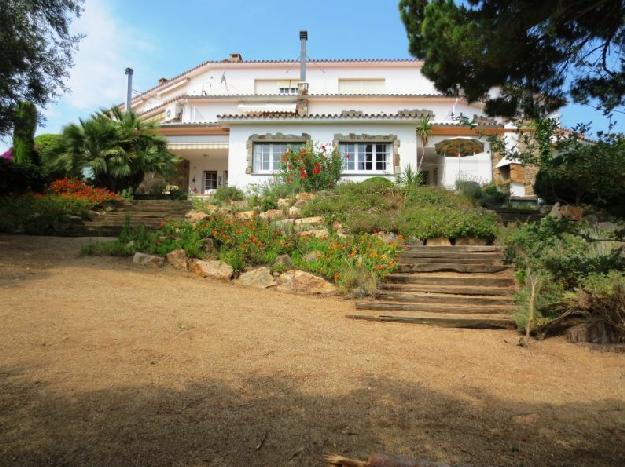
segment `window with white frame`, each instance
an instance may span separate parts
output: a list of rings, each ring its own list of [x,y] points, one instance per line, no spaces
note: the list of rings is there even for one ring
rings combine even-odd
[[[279,94],[282,95],[297,95],[298,93],[298,88],[296,87],[280,87],[279,90]]]
[[[366,143],[339,143],[339,150],[343,159],[343,170],[346,172],[388,172],[390,164],[390,144],[384,143]]]
[[[204,192],[206,193],[210,190],[214,190],[218,188],[218,182],[217,171],[204,171]]]
[[[253,148],[253,173],[272,173],[280,170],[282,165],[282,156],[287,152],[289,148],[297,152],[305,143],[283,143],[275,142],[273,143],[254,143]]]

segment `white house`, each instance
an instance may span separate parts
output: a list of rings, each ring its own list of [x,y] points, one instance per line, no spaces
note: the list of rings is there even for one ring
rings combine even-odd
[[[142,116],[159,121],[162,134],[168,138],[170,150],[185,159],[183,183],[190,193],[202,195],[224,185],[242,188],[272,180],[282,154],[288,146],[310,142],[338,148],[345,156],[344,179],[359,180],[376,175],[391,177],[411,166],[421,165],[427,183],[453,188],[457,179],[467,179],[485,183],[501,180],[499,156],[491,153],[488,137],[514,130],[504,127],[503,122],[485,118],[481,104],[443,95],[420,72],[422,62],[411,59],[308,59],[306,53],[307,32],[302,31],[300,60],[244,60],[240,54],[234,53],[224,60],[205,62],[170,79],[161,79],[157,86],[135,97],[131,107]],[[461,156],[436,153],[436,144],[454,138],[474,139],[481,141],[480,152]],[[424,149],[416,130],[418,121],[428,115],[432,124],[432,134]],[[525,196],[527,184],[518,182],[511,185],[513,194]]]

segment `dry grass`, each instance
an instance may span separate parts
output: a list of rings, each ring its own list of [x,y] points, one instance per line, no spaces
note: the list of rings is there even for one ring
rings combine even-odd
[[[336,453],[365,460],[371,451],[384,451],[415,458],[476,464],[520,465],[625,464],[625,355],[594,352],[554,339],[532,345],[529,349],[517,347],[518,335],[507,331],[475,331],[353,321],[343,318],[353,304],[337,299],[320,299],[247,289],[173,273],[132,268],[128,259],[77,257],[84,240],[0,235],[0,464],[80,464],[321,465],[324,454]]]

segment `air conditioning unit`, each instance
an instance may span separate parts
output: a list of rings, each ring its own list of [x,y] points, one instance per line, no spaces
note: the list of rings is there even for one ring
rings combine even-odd
[[[176,103],[171,103],[166,106],[165,113],[165,121],[168,122],[173,121],[177,121],[181,120],[182,115],[183,111],[183,105],[178,102],[174,102]]]

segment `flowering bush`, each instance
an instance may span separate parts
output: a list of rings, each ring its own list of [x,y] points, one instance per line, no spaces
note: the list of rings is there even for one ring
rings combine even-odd
[[[123,200],[119,195],[105,188],[94,188],[77,179],[64,178],[56,180],[49,185],[49,192],[66,199],[82,200],[91,202],[94,206],[105,204],[105,202],[115,202]]]
[[[330,152],[324,144],[317,149],[309,144],[298,150],[289,149],[282,157],[282,168],[281,177],[288,184],[300,185],[306,191],[314,191],[331,189],[335,186],[340,178],[342,166],[342,159],[340,153],[336,149]]]

